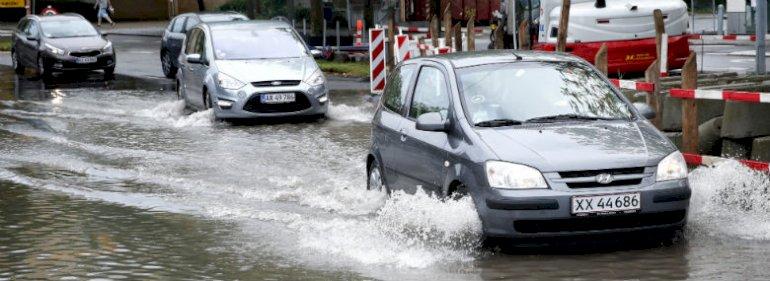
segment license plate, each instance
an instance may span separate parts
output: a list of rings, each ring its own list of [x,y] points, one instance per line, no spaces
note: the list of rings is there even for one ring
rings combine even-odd
[[[639,210],[641,206],[640,193],[625,193],[621,194],[614,194],[590,196],[574,196],[571,200],[571,208],[572,214],[606,213],[633,211]]]
[[[80,57],[76,59],[76,63],[83,64],[89,63],[93,63],[97,62],[97,58],[95,57]]]
[[[296,100],[295,93],[272,93],[270,94],[262,94],[260,95],[261,103],[267,104],[290,103],[295,101]]]

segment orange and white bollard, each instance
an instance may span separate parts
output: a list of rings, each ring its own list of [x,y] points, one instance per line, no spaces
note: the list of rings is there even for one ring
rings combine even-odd
[[[363,33],[363,21],[359,19],[356,23],[356,28],[357,30],[355,36],[355,46],[361,46],[363,45],[362,41]]]

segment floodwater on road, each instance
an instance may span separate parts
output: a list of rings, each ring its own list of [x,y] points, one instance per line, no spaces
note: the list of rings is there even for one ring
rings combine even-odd
[[[329,116],[326,120],[243,126],[214,121],[211,112],[188,112],[169,88],[135,81],[98,82],[87,79],[77,83],[44,84],[29,77],[16,77],[4,68],[0,73],[0,280],[59,279],[209,279],[226,280],[285,279],[289,280],[372,279],[399,280],[449,279],[516,279],[539,280],[566,279],[716,279],[737,280],[770,278],[770,202],[768,177],[732,163],[694,170],[691,175],[693,194],[689,224],[682,239],[671,245],[560,253],[502,252],[480,246],[481,226],[471,200],[445,201],[423,194],[408,195],[396,192],[390,198],[365,190],[365,156],[368,146],[373,105],[367,94],[350,90],[333,92]]]

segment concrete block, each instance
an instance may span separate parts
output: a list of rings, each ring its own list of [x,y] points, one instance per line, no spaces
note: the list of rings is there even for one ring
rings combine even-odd
[[[661,129],[665,131],[681,131],[682,125],[682,103],[680,99],[672,98],[666,94],[665,94],[660,103],[661,107],[661,114],[662,118],[661,125]],[[698,114],[698,122],[701,124],[711,119],[723,115],[724,107],[724,102],[719,100],[697,100]]]
[[[699,137],[699,145],[698,149],[700,154],[707,155],[721,155],[721,139],[722,117],[717,117],[712,119],[705,122],[698,127]]]
[[[664,134],[677,148],[681,150],[682,144],[682,133],[680,132],[664,132]]]
[[[770,162],[770,136],[766,137],[762,137],[753,139],[751,154],[751,159],[754,160],[766,162]]]
[[[737,139],[753,137],[766,136],[770,135],[770,104],[755,104],[729,101],[725,103],[722,133],[722,137]]]
[[[722,151],[721,156],[727,158],[732,158],[745,159],[749,158],[753,139],[735,139],[723,138],[722,141]]]

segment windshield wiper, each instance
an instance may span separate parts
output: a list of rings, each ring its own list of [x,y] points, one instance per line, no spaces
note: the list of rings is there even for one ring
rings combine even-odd
[[[570,120],[583,120],[587,121],[604,120],[618,120],[622,118],[610,118],[606,117],[592,116],[573,114],[561,114],[557,115],[544,116],[533,118],[526,120],[526,122],[531,123],[545,123],[561,121]]]
[[[505,119],[495,119],[491,120],[488,120],[475,123],[475,126],[484,127],[495,127],[506,126],[517,125],[521,125],[523,122],[517,120]]]

